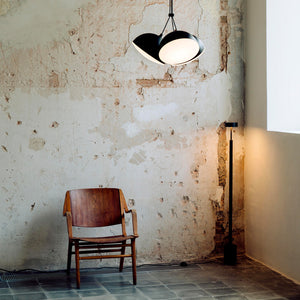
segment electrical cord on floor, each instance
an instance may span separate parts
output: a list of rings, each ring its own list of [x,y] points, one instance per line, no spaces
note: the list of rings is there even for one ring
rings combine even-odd
[[[13,270],[13,271],[0,268],[0,282],[3,281],[7,281],[14,280],[18,274],[28,274],[51,273],[56,273],[63,272],[67,271],[65,269],[53,270],[49,270],[27,269]],[[190,265],[198,265],[205,264],[213,262],[217,262],[224,258],[222,257],[224,256],[214,256],[214,257],[203,259],[199,261],[187,262],[183,261],[179,263],[168,263],[146,264],[142,264],[137,266],[138,269],[145,267],[179,267],[177,266],[183,267],[187,267]],[[118,269],[118,267],[114,267],[106,266],[107,267],[92,268],[92,270],[111,269]],[[131,266],[125,266],[124,269],[129,268],[131,268]],[[87,270],[91,270],[91,268],[87,268]],[[80,269],[84,271],[85,268]]]

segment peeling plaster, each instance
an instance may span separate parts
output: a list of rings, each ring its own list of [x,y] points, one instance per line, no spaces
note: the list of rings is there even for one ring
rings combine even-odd
[[[10,7],[10,0],[0,0],[0,16],[3,15],[4,15],[9,11]]]
[[[221,69],[220,67],[221,72],[225,70],[227,73],[228,61],[228,55],[230,54],[228,41],[230,34],[230,27],[228,23],[228,15],[227,17],[228,11],[228,0],[221,0],[220,3],[221,7],[220,26],[220,39],[221,49],[220,54],[221,54],[220,58],[221,62]]]

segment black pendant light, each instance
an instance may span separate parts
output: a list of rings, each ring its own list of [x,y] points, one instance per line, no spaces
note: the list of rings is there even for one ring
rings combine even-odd
[[[160,60],[159,55],[159,46],[161,39],[161,34],[160,36],[152,33],[146,33],[137,37],[133,42],[133,44],[138,51],[145,57],[151,61],[163,65],[164,63]]]
[[[180,65],[188,63],[199,57],[203,53],[204,47],[203,43],[196,36],[184,31],[178,31],[175,23],[173,9],[173,0],[169,0],[169,13],[167,21],[160,35],[158,35],[151,33],[146,33],[139,36],[133,41],[133,44],[138,51],[148,59],[154,62],[161,64]],[[171,21],[173,31],[163,37],[163,34],[170,19]]]

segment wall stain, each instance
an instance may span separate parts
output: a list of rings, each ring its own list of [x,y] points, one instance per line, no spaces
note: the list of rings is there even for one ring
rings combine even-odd
[[[172,207],[171,212],[172,217],[176,217],[177,219],[177,214],[175,210],[175,208],[174,210]]]
[[[198,176],[199,178],[199,166],[200,168],[199,164],[194,164],[191,168],[190,174],[191,173],[193,180],[194,178],[195,183],[199,183]]]
[[[134,153],[129,161],[130,163],[138,165],[146,160],[146,155],[144,151],[139,151],[138,153]]]
[[[190,196],[183,196],[182,200],[181,201],[183,205],[184,205],[188,204],[190,200],[189,197]]]
[[[35,151],[38,151],[43,149],[45,144],[46,143],[44,139],[36,137],[36,138],[34,137],[29,140],[29,148]]]
[[[55,121],[51,124],[52,129],[53,128],[57,128],[59,125],[59,123]]]
[[[58,88],[59,86],[59,78],[57,73],[56,73],[52,70],[51,74],[49,76],[49,87],[52,88]]]
[[[128,199],[128,207],[131,208],[135,206],[135,200],[133,199]]]
[[[3,151],[8,152],[7,148],[3,145],[1,145],[1,146],[3,150]]]

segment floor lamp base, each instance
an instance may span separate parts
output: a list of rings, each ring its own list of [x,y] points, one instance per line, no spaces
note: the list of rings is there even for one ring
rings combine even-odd
[[[237,260],[237,246],[231,243],[229,243],[224,246],[224,264],[229,265],[235,265]]]

